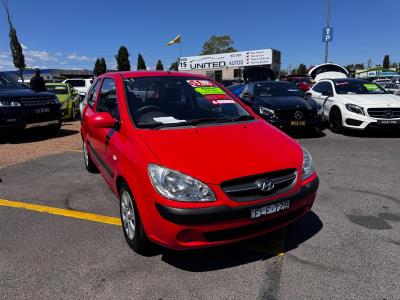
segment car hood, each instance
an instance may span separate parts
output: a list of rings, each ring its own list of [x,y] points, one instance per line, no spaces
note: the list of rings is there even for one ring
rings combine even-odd
[[[218,184],[226,180],[288,168],[301,168],[303,156],[300,145],[282,132],[263,121],[259,120],[238,124],[222,124],[193,128],[173,128],[157,130],[140,130],[140,134],[161,165],[194,177],[205,183]]]
[[[56,95],[59,101],[61,102],[65,102],[69,100],[69,95],[67,94],[58,94]]]
[[[356,104],[361,106],[366,105],[393,105],[400,106],[400,97],[395,95],[389,94],[377,94],[351,95],[345,94],[347,95],[338,95],[336,96],[347,103],[351,103]]]
[[[28,89],[9,89],[7,90],[0,90],[0,96],[3,97],[32,97],[34,96],[39,97],[48,96],[52,96],[54,95],[48,92],[36,92],[32,90]]]
[[[303,110],[312,109],[312,103],[315,101],[311,100],[307,101],[304,98],[295,96],[290,96],[286,97],[257,97],[255,100],[255,104],[258,105],[263,105],[267,107],[267,108],[278,109],[298,109]]]

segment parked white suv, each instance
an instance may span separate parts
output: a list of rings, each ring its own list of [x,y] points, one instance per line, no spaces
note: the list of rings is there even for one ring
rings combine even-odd
[[[323,106],[324,114],[324,118],[330,123],[330,127],[333,132],[341,132],[344,128],[360,130],[372,127],[391,127],[400,129],[400,97],[390,94],[376,83],[360,79],[342,78],[340,79],[324,79],[317,82],[309,91],[314,99]]]
[[[68,83],[72,85],[73,87],[78,93],[82,101],[84,97],[89,90],[93,81],[93,79],[89,78],[70,78],[72,79],[67,79],[62,82],[64,83]]]

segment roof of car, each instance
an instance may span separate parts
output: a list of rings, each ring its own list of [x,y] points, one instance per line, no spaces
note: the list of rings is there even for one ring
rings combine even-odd
[[[339,82],[337,83],[344,82],[348,82],[363,81],[367,82],[367,80],[358,78],[339,78],[335,79],[328,79],[331,80],[334,82]]]
[[[45,83],[46,86],[68,86],[68,83]]]
[[[146,77],[165,77],[170,76],[189,77],[193,77],[201,79],[209,79],[207,76],[196,74],[180,72],[164,71],[125,71],[121,72],[112,72],[101,75],[104,76],[115,76],[119,75],[123,77],[125,80],[125,78]]]

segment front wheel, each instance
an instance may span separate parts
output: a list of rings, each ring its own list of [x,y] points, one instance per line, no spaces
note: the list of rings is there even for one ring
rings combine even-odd
[[[127,242],[130,247],[136,252],[140,254],[144,254],[148,253],[151,247],[151,244],[147,237],[144,231],[136,204],[132,195],[127,185],[123,183],[120,189],[120,214],[123,230],[124,235]]]
[[[342,117],[340,110],[337,108],[333,108],[330,113],[329,120],[330,128],[332,132],[337,133],[341,133],[343,132],[343,128]]]

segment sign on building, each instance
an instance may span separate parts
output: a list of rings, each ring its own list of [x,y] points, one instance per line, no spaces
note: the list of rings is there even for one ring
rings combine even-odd
[[[322,42],[332,42],[333,40],[333,27],[324,27],[323,30],[322,38]]]
[[[272,49],[264,49],[260,50],[256,50],[237,52],[208,55],[185,57],[180,58],[179,66],[179,70],[185,71],[192,70],[197,70],[219,68],[230,68],[247,66],[256,65],[263,65],[272,63]]]

